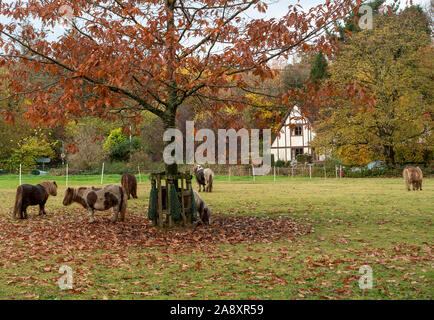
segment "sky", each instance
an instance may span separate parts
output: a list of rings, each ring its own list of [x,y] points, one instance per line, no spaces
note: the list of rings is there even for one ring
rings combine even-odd
[[[302,7],[307,9],[325,2],[324,0],[299,0],[301,1],[293,0],[266,0],[266,2],[270,4],[266,14],[266,18],[278,18],[283,16],[287,11],[288,5],[293,5],[298,2]],[[423,8],[430,3],[430,0],[413,0],[413,4],[420,4]],[[404,7],[406,0],[401,0],[401,6]],[[393,1],[388,0],[387,3],[391,3]]]

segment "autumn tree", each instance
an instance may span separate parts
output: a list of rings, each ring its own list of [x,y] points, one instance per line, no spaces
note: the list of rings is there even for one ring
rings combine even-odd
[[[331,152],[341,156],[349,163],[364,164],[371,158],[385,160],[391,167],[397,162],[396,152],[402,153],[402,149],[409,150],[410,155],[416,149],[425,149],[429,154],[429,148],[432,148],[433,76],[432,62],[434,58],[431,46],[430,32],[426,15],[417,8],[411,7],[398,14],[376,16],[375,29],[361,31],[352,35],[330,67],[330,82],[339,90],[357,85],[365,90],[366,95],[371,97],[370,103],[356,104],[346,97],[337,95],[329,105],[321,110],[322,121],[318,124],[314,146],[326,153]]]
[[[70,169],[75,170],[91,170],[100,165],[107,156],[107,152],[103,149],[104,139],[109,135],[112,125],[95,118],[87,117],[81,119],[77,122],[71,121],[66,125],[64,135],[64,142],[69,145],[72,152],[67,153],[67,159]]]
[[[341,0],[329,0],[314,8],[303,10],[299,4],[288,5],[288,12],[280,19],[250,18],[267,12],[267,2],[256,0],[202,0],[198,1],[104,0],[45,1],[29,0],[24,2],[0,2],[0,12],[7,22],[0,23],[0,43],[3,53],[0,61],[3,66],[15,65],[18,69],[14,77],[3,75],[3,80],[7,80],[15,95],[26,95],[33,102],[26,114],[36,123],[53,125],[89,115],[106,119],[129,118],[135,127],[142,121],[142,111],[149,111],[162,119],[165,128],[174,128],[178,108],[187,98],[194,98],[215,112],[228,106],[240,109],[245,107],[246,98],[224,95],[221,91],[245,87],[242,75],[249,72],[263,79],[274,77],[268,62],[280,57],[287,57],[297,49],[316,47],[326,51],[330,39],[324,34],[324,28],[332,26],[335,21],[342,19],[361,1]],[[71,8],[72,17],[66,31],[52,37],[49,33],[64,20],[66,9]],[[49,73],[52,78],[51,82],[30,84],[29,78],[35,71]],[[178,167],[174,164],[166,167],[169,172],[176,172]],[[14,115],[6,110],[5,117],[10,120]],[[32,25],[27,22],[29,17],[37,21]]]
[[[57,142],[51,142],[49,138],[44,133],[41,129],[34,129],[31,135],[25,137],[18,141],[17,146],[13,148],[13,152],[11,156],[5,163],[7,169],[12,172],[12,171],[17,172],[21,164],[23,170],[29,170],[34,168],[37,164],[37,159],[39,158],[46,157],[52,159],[55,155],[54,148]]]

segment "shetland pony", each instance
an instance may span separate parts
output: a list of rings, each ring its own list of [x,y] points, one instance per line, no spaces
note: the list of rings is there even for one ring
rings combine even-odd
[[[403,176],[407,188],[409,192],[410,190],[410,185],[412,185],[412,189],[415,190],[422,190],[422,186],[423,176],[422,170],[418,167],[406,167],[403,171]]]
[[[214,175],[213,171],[209,168],[203,169],[204,168],[200,165],[195,165],[193,169],[193,172],[195,176],[199,186],[199,193],[201,190],[201,185],[202,187],[202,191],[211,192],[212,192],[212,188]]]
[[[127,194],[128,200],[130,199],[130,194],[135,199],[137,199],[137,180],[135,176],[131,174],[123,174],[121,180],[121,184],[123,188],[124,188]]]
[[[94,214],[94,210],[101,211],[107,210],[113,208],[112,222],[116,222],[118,219],[118,215],[120,212],[120,220],[124,222],[127,205],[127,198],[125,190],[121,186],[115,185],[108,185],[101,188],[88,187],[70,188],[66,189],[63,201],[63,205],[67,206],[74,202],[81,204],[83,208],[87,209],[89,214],[91,223],[95,222]]]
[[[194,194],[194,197],[196,205],[197,210],[199,214],[200,221],[204,224],[209,225],[210,221],[210,219],[211,211],[206,203],[195,190],[193,190]]]
[[[17,189],[15,203],[13,213],[14,218],[27,219],[27,213],[26,211],[28,206],[39,205],[39,215],[46,215],[45,208],[45,204],[49,196],[49,195],[56,196],[57,194],[57,185],[55,181],[46,181],[34,186],[35,185],[24,184],[20,185]]]

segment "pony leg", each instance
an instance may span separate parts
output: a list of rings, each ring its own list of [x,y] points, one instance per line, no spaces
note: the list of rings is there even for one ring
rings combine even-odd
[[[89,221],[90,223],[94,223],[95,221],[94,215],[94,211],[90,208],[88,209],[90,218]]]
[[[43,203],[39,205],[39,215],[46,215],[45,208],[45,203]]]
[[[27,219],[28,217],[26,210],[27,210],[27,206],[23,206],[21,213],[21,217],[19,218],[23,219]]]
[[[111,218],[112,222],[116,222],[118,218],[119,210],[120,209],[115,209],[115,207],[113,207],[113,211],[112,220]]]

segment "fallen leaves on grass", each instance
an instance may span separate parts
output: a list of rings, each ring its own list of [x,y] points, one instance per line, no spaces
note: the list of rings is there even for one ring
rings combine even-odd
[[[0,240],[4,249],[0,252],[2,261],[18,262],[27,259],[37,260],[47,256],[61,255],[63,261],[69,260],[69,256],[78,251],[88,252],[98,250],[123,251],[130,247],[163,247],[173,249],[213,246],[217,243],[227,243],[234,244],[242,242],[258,242],[267,243],[284,238],[293,238],[313,232],[310,224],[299,224],[288,218],[281,218],[275,219],[251,216],[225,217],[214,217],[211,225],[185,229],[160,230],[154,227],[148,219],[142,216],[129,215],[126,222],[112,223],[107,216],[98,216],[97,221],[92,224],[88,223],[87,217],[82,215],[68,214],[57,214],[41,218],[37,217],[22,221],[18,221],[7,218],[0,218]]]

